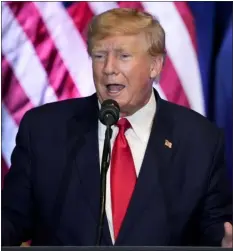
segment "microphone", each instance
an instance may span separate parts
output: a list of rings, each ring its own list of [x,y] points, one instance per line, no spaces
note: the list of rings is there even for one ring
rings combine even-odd
[[[107,126],[105,133],[105,137],[103,151],[101,166],[100,188],[100,203],[99,222],[97,228],[97,233],[96,246],[100,246],[102,237],[103,230],[103,226],[105,210],[106,196],[106,179],[108,168],[110,163],[111,155],[111,147],[110,142],[112,135],[112,131],[111,126],[117,123],[119,116],[120,112],[120,108],[117,102],[113,100],[109,99],[104,101],[99,112],[99,119],[101,123]]]
[[[103,100],[99,114],[99,118],[102,123],[107,126],[110,126],[114,124],[118,121],[120,112],[120,108],[117,102],[113,100],[109,99],[104,101]]]

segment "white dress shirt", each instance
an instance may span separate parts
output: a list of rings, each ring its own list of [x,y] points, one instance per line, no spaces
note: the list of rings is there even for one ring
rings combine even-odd
[[[126,117],[131,124],[131,128],[127,130],[125,134],[132,153],[133,158],[137,177],[139,174],[140,170],[149,138],[151,130],[152,124],[156,109],[156,103],[153,90],[152,94],[148,103],[142,108],[134,114],[130,116]],[[112,217],[111,198],[110,178],[110,174],[111,164],[108,170],[106,184],[106,204],[105,208],[110,232],[113,245],[115,241],[114,238],[114,234]],[[106,127],[99,121],[98,128],[99,146],[100,168],[101,166],[102,156],[104,141]],[[118,133],[118,126],[112,126],[113,131],[111,141],[111,149],[112,149],[116,137]]]

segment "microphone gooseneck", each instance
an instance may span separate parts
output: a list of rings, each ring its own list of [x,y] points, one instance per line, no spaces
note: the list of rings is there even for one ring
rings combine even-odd
[[[110,163],[111,155],[111,147],[110,142],[112,135],[112,131],[111,126],[117,123],[118,120],[120,115],[120,108],[117,102],[113,100],[109,99],[110,100],[106,100],[102,103],[101,108],[99,112],[99,120],[100,120],[102,124],[106,125],[105,137],[103,151],[101,166],[100,188],[100,201],[99,222],[97,228],[97,233],[96,246],[100,246],[101,244],[102,237],[103,231],[103,227],[105,211],[106,195],[106,179],[108,168]]]

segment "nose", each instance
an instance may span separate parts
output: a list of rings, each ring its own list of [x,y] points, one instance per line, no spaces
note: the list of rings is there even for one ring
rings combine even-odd
[[[117,69],[116,58],[112,55],[108,55],[106,58],[104,68],[103,66],[103,70],[104,74],[109,75],[117,74]]]

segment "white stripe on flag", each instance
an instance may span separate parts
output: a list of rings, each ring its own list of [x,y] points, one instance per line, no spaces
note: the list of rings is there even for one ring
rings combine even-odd
[[[100,14],[108,10],[112,9],[117,8],[119,7],[116,2],[88,2],[89,5],[93,13],[96,15]]]
[[[2,105],[2,154],[6,163],[9,168],[11,164],[11,160],[10,160],[13,149],[15,146],[15,138],[18,131],[18,127],[17,125],[7,110],[3,102]]]
[[[19,81],[24,91],[33,104],[36,106],[57,100],[56,96],[48,81],[47,75],[38,58],[32,44],[28,39],[22,28],[18,23],[12,12],[7,5],[3,4],[2,7],[2,28],[3,32],[2,41],[2,52],[6,59],[8,61],[12,68],[16,77]]]
[[[153,84],[153,87],[157,90],[159,94],[162,99],[167,100],[167,98],[163,90],[159,84],[158,83],[154,83],[156,84]]]
[[[142,2],[144,9],[154,15],[159,21],[165,30],[166,36],[166,47],[170,58],[179,77],[192,109],[204,115],[205,114],[204,105],[204,101],[201,80],[200,72],[199,71],[198,60],[190,38],[189,34],[185,25],[182,19],[175,6],[173,2]]]
[[[81,96],[88,96],[94,93],[95,89],[93,81],[92,74],[91,60],[88,55],[86,46],[84,41],[79,32],[75,26],[72,19],[60,2],[34,2],[39,11],[52,38],[56,46],[65,65],[71,76],[74,80],[76,84]]]

